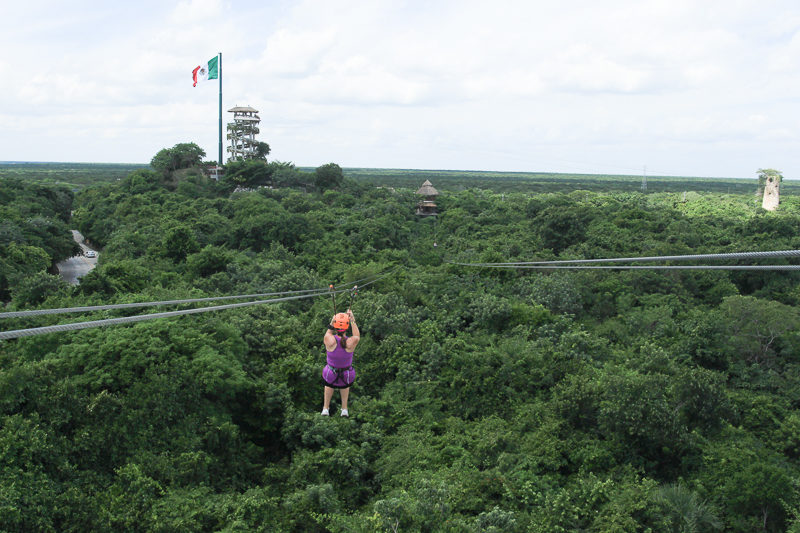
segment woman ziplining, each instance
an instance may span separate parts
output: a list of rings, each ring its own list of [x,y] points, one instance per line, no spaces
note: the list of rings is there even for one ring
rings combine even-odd
[[[330,403],[335,389],[339,389],[341,400],[341,417],[349,417],[348,407],[349,389],[355,379],[356,374],[352,365],[353,359],[353,353],[360,340],[360,332],[351,309],[348,309],[346,313],[339,313],[334,315],[324,335],[323,341],[326,349],[327,357],[327,363],[322,372],[322,376],[324,384],[324,401],[321,416],[329,416]],[[346,333],[348,327],[352,328],[352,335],[347,338]]]
[[[349,389],[355,379],[356,374],[352,364],[354,351],[360,339],[360,332],[355,320],[352,310],[354,300],[358,293],[358,285],[354,285],[349,291],[350,298],[346,313],[336,313],[336,292],[332,283],[329,287],[331,292],[334,315],[331,320],[324,335],[323,340],[327,356],[326,365],[323,369],[322,374],[324,386],[324,400],[321,416],[329,416],[330,402],[333,396],[334,389],[340,389],[341,407],[341,417],[349,417],[348,405]],[[353,334],[348,338],[345,333],[351,326]]]

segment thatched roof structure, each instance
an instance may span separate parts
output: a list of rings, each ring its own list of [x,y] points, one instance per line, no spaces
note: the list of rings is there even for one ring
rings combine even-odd
[[[440,193],[433,187],[429,180],[426,180],[415,194],[422,195],[428,197],[432,196],[436,196]]]

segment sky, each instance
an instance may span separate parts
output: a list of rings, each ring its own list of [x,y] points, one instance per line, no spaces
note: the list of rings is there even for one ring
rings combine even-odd
[[[796,0],[576,0],[548,1],[398,0],[204,0],[113,2],[94,0],[1,0],[4,23],[0,69],[4,76],[0,105],[0,161],[147,163],[159,150],[185,142],[197,142],[214,161],[218,152],[218,81],[192,85],[191,70],[222,52],[223,123],[232,119],[228,109],[246,104],[260,111],[260,140],[271,145],[270,159],[310,168],[332,162],[344,167],[396,168],[755,178],[759,168],[779,169],[787,179],[800,179],[800,7]]]

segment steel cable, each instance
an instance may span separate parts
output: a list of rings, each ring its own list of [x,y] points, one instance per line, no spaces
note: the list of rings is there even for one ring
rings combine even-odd
[[[400,265],[398,265],[393,268],[387,272],[380,275],[374,279],[361,285],[357,285],[359,289],[370,285],[390,275],[400,268]],[[368,277],[363,279],[369,279],[369,275]],[[346,289],[349,290],[351,289]]]
[[[29,316],[72,313],[135,308],[195,303],[236,299],[259,298],[270,296],[278,296],[286,294],[295,294],[321,292],[328,289],[310,289],[306,290],[286,291],[281,292],[244,295],[237,295],[188,299],[120,304],[113,304],[93,306],[17,311],[0,313],[0,319],[5,318],[16,318]]]
[[[331,291],[327,289],[318,289],[298,291],[288,291],[280,294],[303,292],[313,292],[309,294],[305,294],[272,299],[213,306],[143,315],[64,324],[0,332],[0,340],[4,340],[49,333],[76,330],[120,324],[132,323],[159,318],[166,318],[212,311],[231,309],[284,301],[316,297],[325,295],[342,293],[350,291],[351,287]],[[388,276],[398,269],[399,265],[362,285],[362,287],[372,284]],[[221,297],[223,299],[237,297]],[[203,300],[207,299],[194,299],[195,301]],[[370,279],[370,275],[363,279]]]
[[[212,311],[231,309],[263,304],[321,296],[326,293],[319,293],[284,297],[280,298],[214,306],[133,316],[64,324],[0,332],[0,340],[4,340],[49,333],[84,329],[104,326],[138,322],[158,318],[166,318]],[[335,292],[345,292],[350,289],[342,289]]]
[[[148,307],[196,303],[237,299],[260,298],[271,296],[279,296],[288,294],[323,293],[329,294],[329,288],[321,288],[319,289],[294,290],[270,293],[261,293],[242,295],[235,295],[186,299],[175,300],[101,305],[46,309],[4,312],[0,314],[0,319],[7,318],[17,318],[31,316],[101,311],[106,310],[126,309]],[[343,285],[355,285],[364,280],[371,279],[371,275],[358,280],[346,283]],[[361,286],[366,286],[378,280],[376,279]]]
[[[786,250],[782,251],[744,252],[733,253],[703,254],[663,256],[633,257],[598,259],[582,259],[520,262],[488,262],[470,263],[447,261],[452,264],[464,266],[503,266],[544,265],[559,265],[583,263],[628,262],[675,261],[698,260],[714,260],[747,259],[783,257],[800,257],[800,250]]]
[[[788,270],[800,270],[800,265],[523,265],[471,264],[467,266],[475,266],[483,268],[529,269],[554,270],[601,269],[632,270],[636,269],[647,270]]]

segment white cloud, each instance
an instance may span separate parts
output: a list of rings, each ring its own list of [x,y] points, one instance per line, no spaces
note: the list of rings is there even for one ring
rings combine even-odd
[[[797,137],[800,36],[800,7],[791,2],[648,0],[642,2],[570,0],[559,2],[502,0],[491,4],[470,0],[423,4],[391,0],[371,2],[185,0],[166,4],[152,0],[129,5],[79,0],[69,6],[36,0],[9,7],[10,27],[0,37],[4,49],[15,52],[0,59],[8,88],[0,108],[6,130],[0,144],[0,159],[146,161],[160,148],[193,139],[213,155],[217,148],[217,96],[214,84],[191,88],[190,69],[222,50],[224,109],[243,103],[261,109],[263,135],[277,158],[311,165],[334,161],[347,165],[559,171],[592,166],[599,172],[647,167],[675,173],[752,176],[754,159],[771,158],[755,167],[776,166],[800,178]]]
[[[336,33],[331,29],[326,29],[321,31],[297,30],[282,28],[269,37],[264,53],[260,60],[264,74],[281,77],[296,78],[313,74],[318,69],[320,61],[329,47],[333,45],[336,39]]]
[[[188,24],[212,21],[220,17],[223,12],[223,3],[219,0],[184,0],[179,2],[172,11],[171,18],[174,23],[185,25]]]

